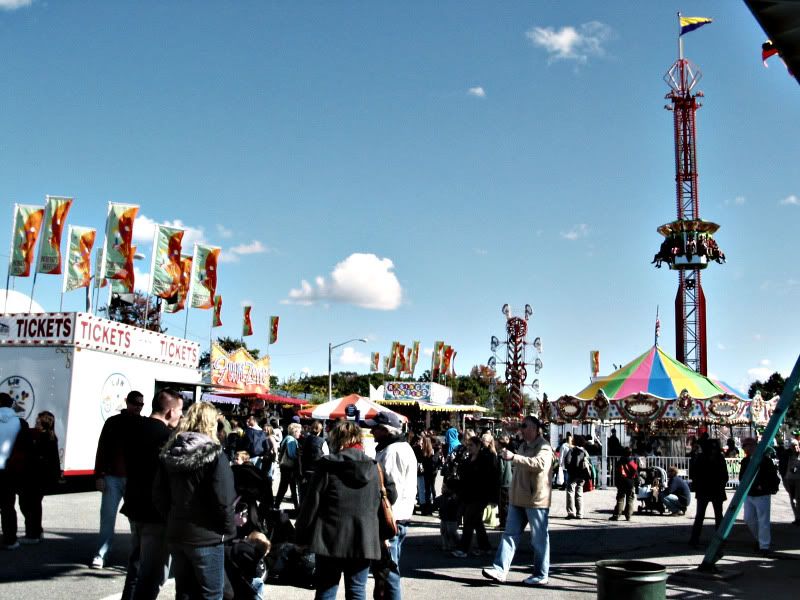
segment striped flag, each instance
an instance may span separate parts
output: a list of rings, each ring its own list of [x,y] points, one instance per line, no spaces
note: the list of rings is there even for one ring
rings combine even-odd
[[[9,275],[16,277],[29,277],[34,255],[34,248],[39,235],[44,214],[44,208],[39,206],[22,205],[16,204],[14,210],[14,215],[13,219],[14,225],[9,267]]]
[[[712,22],[712,18],[698,17],[687,17],[679,16],[680,24],[680,36],[681,36],[696,29]]]
[[[47,196],[38,257],[37,268],[37,273],[58,275],[62,273],[61,239],[66,218],[73,201],[71,198],[67,198],[52,196]]]

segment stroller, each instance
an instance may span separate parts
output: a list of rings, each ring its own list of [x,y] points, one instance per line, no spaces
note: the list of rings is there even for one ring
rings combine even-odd
[[[637,487],[637,498],[640,502],[636,513],[646,513],[651,514],[657,511],[660,515],[665,512],[665,508],[661,500],[660,493],[666,488],[667,478],[667,473],[662,467],[647,467],[639,476],[639,484]]]

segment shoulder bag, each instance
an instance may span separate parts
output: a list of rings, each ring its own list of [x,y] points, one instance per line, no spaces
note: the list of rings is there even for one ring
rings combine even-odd
[[[398,533],[397,525],[393,515],[392,507],[388,497],[384,482],[383,470],[380,464],[376,464],[378,471],[380,490],[380,500],[378,508],[379,532],[379,536],[381,540],[387,540],[395,537]]]

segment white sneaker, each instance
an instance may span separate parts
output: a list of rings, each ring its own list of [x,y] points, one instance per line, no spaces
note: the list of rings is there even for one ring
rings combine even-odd
[[[534,586],[547,585],[549,582],[549,578],[546,576],[530,576],[524,580],[523,584],[530,586]]]
[[[104,567],[104,560],[103,558],[99,556],[95,556],[92,560],[91,565],[90,563],[90,568],[97,569],[103,569]]]
[[[482,575],[486,578],[494,581],[498,583],[504,583],[506,580],[505,574],[498,570],[492,567],[482,569]]]

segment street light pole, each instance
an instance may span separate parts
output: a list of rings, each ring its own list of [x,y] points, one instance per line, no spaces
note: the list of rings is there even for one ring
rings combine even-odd
[[[353,338],[341,343],[334,345],[329,341],[328,362],[328,400],[331,401],[332,399],[332,350],[345,345],[351,342],[358,341],[364,343],[368,340],[361,338]]]

